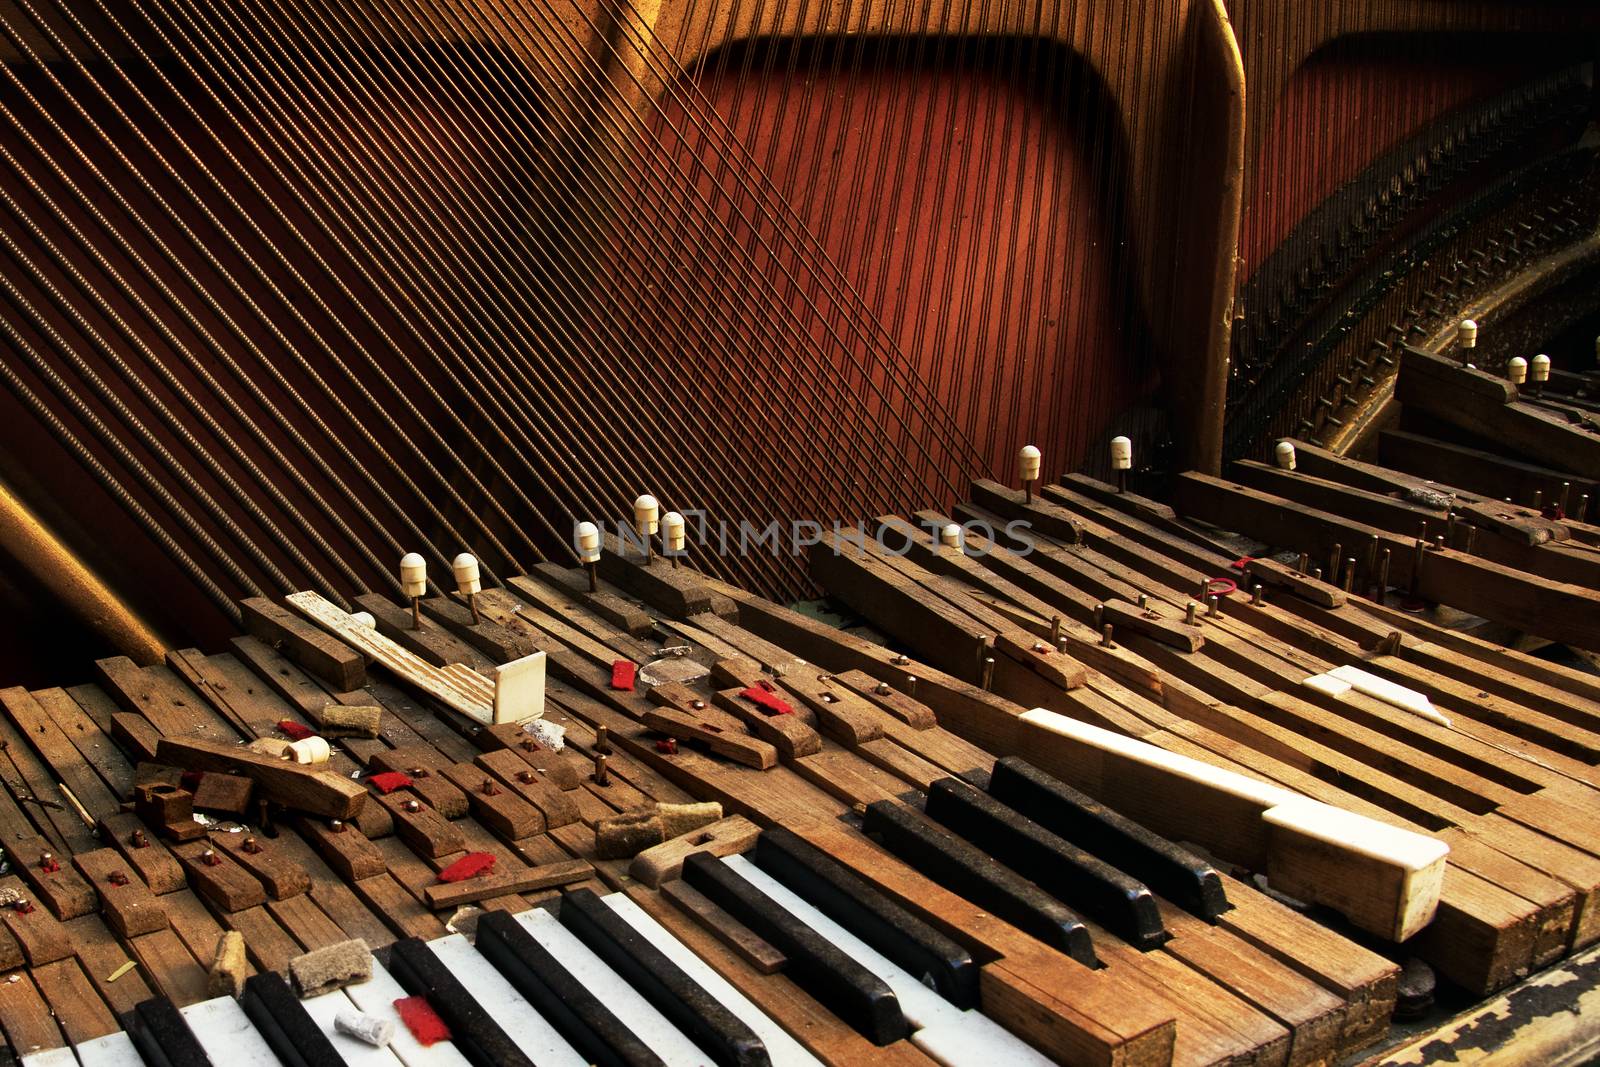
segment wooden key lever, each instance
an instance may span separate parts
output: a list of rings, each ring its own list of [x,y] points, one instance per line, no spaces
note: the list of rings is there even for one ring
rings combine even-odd
[[[1266,873],[1274,888],[1298,899],[1334,908],[1362,929],[1402,942],[1428,924],[1438,905],[1449,847],[1444,842],[1326,804],[1271,784],[1154,746],[1044,709],[1033,709],[1020,715],[1027,750],[1054,758],[1036,760],[1044,769],[1155,832],[1172,839],[1196,842],[1220,857]]]

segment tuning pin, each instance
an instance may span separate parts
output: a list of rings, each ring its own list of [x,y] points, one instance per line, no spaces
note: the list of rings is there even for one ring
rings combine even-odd
[[[670,556],[673,568],[678,567],[678,559],[685,551],[685,521],[682,515],[674,511],[668,511],[661,519],[660,525],[662,533],[664,554]]]
[[[420,599],[426,594],[427,584],[427,566],[424,557],[418,553],[412,552],[403,556],[400,562],[400,578],[404,595],[411,599],[413,618],[413,629],[421,630]]]
[[[1462,349],[1471,349],[1476,347],[1478,332],[1478,324],[1472,319],[1468,318],[1460,321],[1457,330],[1457,337]]]
[[[1530,363],[1530,371],[1529,378],[1534,387],[1534,396],[1541,396],[1544,383],[1549,380],[1551,369],[1551,361],[1549,356],[1541,353],[1533,357]]]
[[[964,551],[964,540],[963,529],[959,524],[949,523],[940,530],[940,541],[942,545],[955,549],[959,553]]]
[[[653,560],[653,545],[652,538],[659,530],[659,503],[651,494],[644,494],[635,499],[634,508],[635,528],[643,542],[646,566]]]
[[[460,553],[451,563],[458,591],[466,600],[472,614],[474,625],[481,623],[481,618],[476,601],[476,594],[481,591],[480,573],[477,559],[472,554]]]
[[[1116,474],[1118,493],[1126,493],[1128,473],[1132,466],[1132,442],[1127,436],[1117,436],[1112,439],[1110,446],[1111,468]]]
[[[579,561],[588,572],[590,593],[598,592],[597,566],[601,555],[601,537],[599,528],[593,522],[583,521],[576,525],[574,534]]]
[[[1283,470],[1295,471],[1297,463],[1297,455],[1295,445],[1286,439],[1276,443],[1274,453],[1277,466]]]
[[[1528,375],[1528,361],[1522,357],[1516,356],[1510,359],[1507,364],[1507,378],[1512,384],[1520,386],[1525,383]]]
[[[1042,452],[1034,445],[1025,445],[1020,451],[1018,457],[1018,475],[1025,494],[1025,503],[1031,503],[1031,492],[1033,483],[1040,479]]]

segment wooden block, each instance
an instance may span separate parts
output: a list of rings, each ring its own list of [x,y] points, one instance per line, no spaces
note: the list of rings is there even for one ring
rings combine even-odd
[[[537,808],[499,784],[492,776],[472,764],[459,763],[446,766],[441,772],[466,795],[475,818],[507,841],[516,841],[545,831],[544,817]]]
[[[4,849],[13,871],[25,881],[32,895],[47,906],[58,919],[64,920],[94,913],[99,907],[98,895],[72,867],[68,857],[52,847],[45,839],[33,834],[0,832],[0,848]],[[47,854],[52,858],[47,864],[44,859]]]
[[[112,726],[111,737],[136,760],[155,760],[160,734],[143,716],[125,712],[116,712],[111,717]]]
[[[644,637],[650,633],[654,622],[650,613],[643,608],[603,588],[593,594],[588,591],[588,577],[584,571],[547,562],[535,564],[530,574],[554,586],[567,596],[581,600],[585,607],[609,624],[634,637]]]
[[[447,819],[457,819],[468,815],[469,807],[465,794],[438,772],[438,768],[449,762],[429,747],[424,754],[423,746],[407,746],[402,748],[374,753],[368,762],[369,772],[394,771],[403,773],[412,779],[411,790],[441,816]]]
[[[247,833],[216,832],[210,836],[211,843],[227,852],[230,857],[262,883],[271,899],[284,900],[309,892],[311,883],[309,874],[301,864],[289,856],[276,839],[254,836]]]
[[[786,689],[813,711],[821,732],[850,748],[881,738],[884,732],[877,708],[853,690],[826,677],[810,680],[791,676],[786,683]]]
[[[641,720],[647,728],[684,743],[692,741],[705,744],[711,752],[742,764],[764,770],[778,765],[778,749],[771,743],[744,735],[725,731],[715,725],[699,720],[684,712],[668,708],[654,708],[641,711]]]
[[[274,802],[292,810],[339,819],[351,819],[360,811],[367,798],[367,791],[358,784],[333,773],[272,759],[241,747],[196,740],[163,738],[156,751],[160,759],[193,770],[209,770],[246,775],[255,781],[260,793]]]
[[[415,937],[425,941],[444,936],[448,932],[443,923],[389,874],[385,873],[352,882],[351,887],[359,899],[384,921],[400,937]]]
[[[16,941],[30,966],[37,966],[67,957],[73,953],[71,940],[61,922],[45,908],[37,905],[36,899],[15,876],[0,877],[0,894],[13,899],[13,903],[0,905],[0,916]]]
[[[549,779],[558,789],[569,791],[580,787],[580,776],[573,763],[562,754],[541,744],[528,735],[518,724],[497,724],[480,729],[473,739],[483,751],[510,750],[542,776]]]
[[[102,818],[99,823],[104,840],[117,850],[151,890],[158,895],[176,891],[186,886],[186,880],[181,866],[172,856],[170,852],[136,816],[130,813],[121,813]]]
[[[396,835],[421,856],[433,858],[452,854],[464,850],[464,840],[459,829],[439,813],[421,801],[418,796],[407,789],[391,794],[376,797],[377,801],[389,810],[394,820]]]
[[[743,689],[726,689],[713,694],[713,702],[716,707],[735,716],[745,723],[755,737],[774,746],[782,758],[791,759],[821,751],[821,737],[796,714],[771,714],[742,695]]]
[[[15,974],[8,980],[0,981],[0,1025],[4,1030],[9,1047],[7,1051],[18,1058],[29,1057],[44,1051],[65,1048],[66,1043],[49,1010],[28,974]]]
[[[937,726],[937,718],[928,706],[916,700],[910,695],[872,677],[862,670],[856,669],[831,676],[841,685],[856,693],[876,706],[885,713],[916,730],[927,730]]]
[[[204,811],[219,811],[241,815],[249,811],[255,785],[249,777],[207,771],[201,773],[198,782],[192,791],[193,807]]]
[[[743,816],[734,815],[686,836],[666,841],[635,856],[628,869],[631,877],[653,888],[659,888],[663,882],[680,877],[684,860],[689,854],[705,851],[719,857],[745,852],[753,846],[759,834],[759,828]]]
[[[661,895],[698,921],[705,929],[735,952],[760,974],[773,975],[783,968],[786,958],[782,952],[754,933],[703,894],[679,878],[663,882],[658,889]]]
[[[297,824],[308,842],[313,846],[325,862],[348,884],[382,874],[387,870],[387,865],[380,851],[359,829],[348,823],[335,827],[324,820],[301,818]]]
[[[214,846],[208,841],[197,841],[174,846],[173,853],[184,867],[194,890],[225,912],[235,912],[263,904],[267,898],[265,888],[257,878],[238,864],[223,850]]]
[[[522,757],[509,750],[504,749],[479,755],[474,762],[511,790],[536,807],[544,817],[547,829],[554,829],[579,821],[579,812],[576,802],[552,782],[542,779]]]
[[[102,913],[112,929],[125,938],[166,928],[171,923],[168,915],[155,896],[116,849],[105,848],[75,855],[73,862],[99,895]]]
[[[427,886],[424,891],[429,908],[443,910],[509,893],[521,893],[568,885],[585,880],[595,873],[591,864],[582,859],[545,864],[519,871],[485,875],[455,883],[442,883]]]
[[[244,628],[254,637],[281,650],[287,657],[312,673],[328,681],[336,691],[345,692],[362,688],[366,681],[365,663],[360,653],[299,618],[286,609],[264,598],[250,598],[239,602]]]

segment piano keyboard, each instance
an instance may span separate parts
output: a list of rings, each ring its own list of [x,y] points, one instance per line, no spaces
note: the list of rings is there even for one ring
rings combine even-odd
[[[1095,538],[1123,531],[1178,555],[1175,563],[1123,545],[980,573],[975,560],[865,557],[818,567],[828,584],[856,571],[864,607],[951,673],[688,571],[626,558],[608,544],[597,594],[582,575],[553,568],[477,593],[481,622],[453,600],[422,600],[420,630],[401,608],[364,596],[380,623],[367,642],[408,649],[373,666],[334,633],[263,601],[249,612],[256,632],[220,656],[183,649],[156,668],[104,659],[93,687],[0,693],[0,737],[28,783],[65,782],[87,815],[29,803],[0,775],[0,847],[21,860],[1,883],[37,905],[0,914],[0,1032],[25,1063],[619,1064],[882,1064],[1330,1062],[1382,1037],[1396,999],[1396,965],[1236,877],[1215,855],[1287,885],[1382,939],[1439,913],[1448,931],[1506,919],[1486,935],[1485,986],[1593,940],[1592,910],[1467,836],[1424,833],[1305,774],[1258,778],[1253,757],[1152,702],[1164,684],[1176,710],[1204,685],[1187,654],[1232,648],[1275,608],[1190,624],[1159,614],[1129,639],[1152,660],[1098,640],[1069,612],[1056,652],[1023,626],[1047,596],[1089,610],[1061,579],[1076,567],[1193,569],[1202,556],[1156,536],[1141,505],[1097,513]],[[242,807],[203,827],[134,787],[156,782],[198,803],[205,785],[159,768],[168,760],[202,759],[214,775],[241,741],[315,730],[329,702],[381,709],[379,737],[333,736],[327,776],[255,779],[268,809]],[[545,652],[545,729],[566,732],[560,752],[514,723],[485,724],[430,701],[407,663],[451,664],[482,671]],[[720,802],[724,819],[620,859],[598,849],[597,830],[615,815],[698,801]],[[296,956],[350,938],[364,938],[380,961],[371,979],[301,1000],[282,977]],[[402,1025],[385,1049],[336,1032],[341,1009],[399,1022],[396,1000],[425,996],[452,1036],[426,1048]],[[239,998],[213,996],[206,971],[222,930],[244,935],[249,972]],[[982,503],[1058,523],[1071,492],[1049,486],[1032,505],[984,485]],[[1494,822],[1507,839],[1554,848],[1531,830],[1567,818],[1562,806],[1528,799],[1520,823]],[[1538,860],[1574,888],[1592,873],[1581,834]],[[440,873],[471,857],[492,859],[491,872],[451,883]],[[1407,949],[1464,960],[1426,930]]]

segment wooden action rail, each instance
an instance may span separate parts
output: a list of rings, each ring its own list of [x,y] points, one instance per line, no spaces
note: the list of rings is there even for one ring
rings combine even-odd
[[[654,612],[608,586],[608,612],[590,611],[570,575],[537,574],[485,598],[503,608],[492,638],[469,637],[470,617],[438,609],[439,628],[482,651],[485,639],[548,655],[548,721],[566,729],[567,749],[557,757],[514,727],[483,725],[433,710],[432,697],[373,676],[355,692],[337,688],[345,676],[318,677],[259,637],[241,638],[228,653],[175,652],[161,668],[106,660],[97,687],[10,694],[0,732],[13,731],[0,772],[0,830],[47,839],[56,853],[99,873],[106,847],[168,908],[173,927],[122,938],[110,923],[139,921],[140,907],[109,893],[68,924],[95,924],[96,938],[75,949],[98,1027],[80,1022],[50,967],[19,958],[22,994],[0,982],[0,1031],[30,1047],[54,1047],[115,1024],[111,1012],[158,991],[183,1005],[206,997],[205,965],[222,929],[244,933],[255,968],[281,970],[297,953],[359,935],[377,948],[400,936],[436,937],[457,904],[513,912],[555,898],[545,879],[575,877],[589,863],[595,889],[623,889],[825,1060],[851,1063],[876,1050],[782,974],[761,974],[672,889],[650,889],[630,877],[628,862],[597,859],[592,827],[601,817],[651,802],[714,799],[761,827],[786,826],[971,948],[981,963],[982,1010],[1058,1059],[1101,1063],[1322,1062],[1382,1035],[1395,997],[1395,967],[1240,883],[1228,884],[1229,909],[1213,927],[1162,901],[1171,940],[1145,952],[1096,927],[1093,940],[1104,968],[1095,972],[929,878],[862,834],[852,813],[872,804],[903,805],[942,778],[984,778],[994,756],[942,728],[928,702],[944,703],[938,670],[905,660],[903,684],[886,683],[859,663],[819,664],[809,638],[745,628],[752,615],[734,594],[684,574],[663,596],[677,604],[715,601],[742,623],[707,612],[642,635],[618,626],[627,616]],[[276,736],[281,721],[312,728],[329,703],[383,708],[378,738],[335,737],[335,765],[345,773],[402,768],[419,776],[397,794],[369,797],[355,824],[278,811],[271,837],[251,819],[252,845],[213,827],[210,862],[200,841],[176,854],[155,832],[119,810],[136,772],[113,734],[154,738],[153,747]],[[744,730],[744,720],[717,710],[715,695],[728,679],[765,680],[794,700],[794,716],[817,732],[818,748],[759,769],[703,751],[683,737],[674,752],[646,722],[654,703],[642,692],[612,689],[612,661],[659,656],[658,645],[684,646],[707,673],[676,698],[705,723]],[[436,877],[465,848],[495,855],[494,881],[446,892]],[[64,782],[107,825],[106,837],[86,832],[77,815],[17,798],[58,796]],[[54,1034],[30,1021],[41,1003],[64,1021]],[[112,980],[105,959],[125,954],[139,967]],[[892,1062],[924,1062],[903,1043],[881,1051]],[[543,820],[533,831],[503,802],[514,800]],[[603,755],[606,784],[593,772]]]

